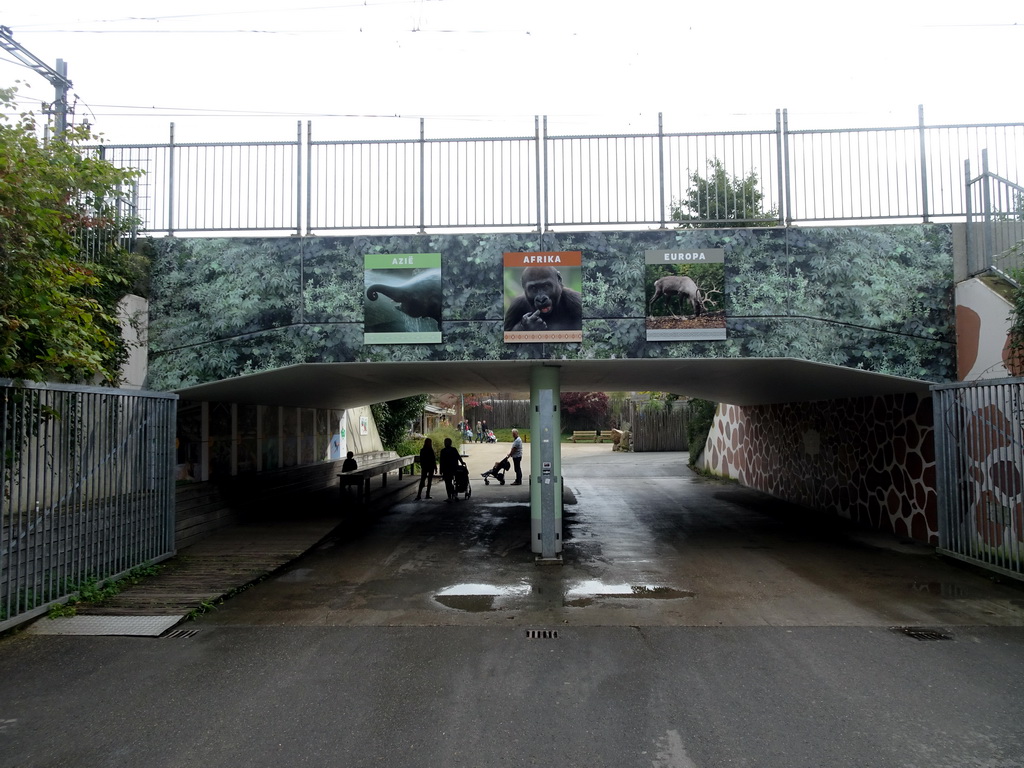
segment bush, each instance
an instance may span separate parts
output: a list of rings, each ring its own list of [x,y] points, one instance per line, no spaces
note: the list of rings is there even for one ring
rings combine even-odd
[[[399,444],[405,440],[409,432],[409,425],[422,411],[427,401],[427,395],[417,395],[411,397],[372,404],[371,409],[384,450],[397,450]]]
[[[717,407],[716,403],[704,400],[694,399],[689,402],[689,410],[687,422],[687,427],[689,442],[689,457],[688,462],[691,467],[695,464],[704,446],[713,423]]]
[[[423,444],[423,440],[419,438],[406,438],[398,443],[394,450],[401,456],[418,455]]]

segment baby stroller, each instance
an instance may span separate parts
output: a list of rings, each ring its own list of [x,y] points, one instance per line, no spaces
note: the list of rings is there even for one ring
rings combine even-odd
[[[456,492],[456,494],[464,494],[464,497],[468,499],[471,495],[471,488],[469,484],[469,473],[468,469],[465,465],[461,464],[456,467],[453,480]]]
[[[493,431],[488,429],[485,435],[485,439],[487,443],[496,443],[497,439]]]
[[[504,458],[499,461],[489,470],[481,474],[485,481],[485,485],[489,485],[488,475],[497,480],[501,485],[505,485],[504,473],[510,469],[511,465],[507,458]]]

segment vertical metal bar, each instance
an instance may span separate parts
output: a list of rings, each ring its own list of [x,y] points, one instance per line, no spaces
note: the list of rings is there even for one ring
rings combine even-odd
[[[971,556],[985,562],[985,543],[984,528],[979,525],[979,516],[975,501],[974,489],[973,484],[966,485],[968,495],[965,499],[965,511],[971,515],[972,532],[971,543]],[[967,419],[967,429],[966,440],[974,442],[976,448],[980,447],[978,443],[982,426],[979,421],[978,417],[980,409],[978,388],[969,388],[965,399],[967,403],[966,413]],[[972,455],[968,452],[966,461],[970,461]]]
[[[970,160],[965,158],[964,166],[965,209],[966,219],[965,235],[966,245],[966,253],[968,269],[968,276],[973,276],[977,271],[977,267],[975,263],[974,244],[974,230],[973,219],[972,190],[973,183],[971,177]]]
[[[988,158],[988,148],[982,150],[982,172],[981,177],[984,214],[984,227],[983,232],[984,252],[982,260],[986,268],[994,257],[992,223],[991,180]]]
[[[7,492],[0,493],[0,552],[4,555],[0,562],[0,615],[7,617],[12,616],[11,603],[10,554],[13,548],[13,509]],[[14,477],[13,469],[16,452],[8,439],[11,430],[10,401],[11,388],[4,386],[0,390],[0,448],[0,477]]]
[[[779,225],[784,225],[787,207],[785,201],[784,165],[783,156],[784,137],[782,119],[782,114],[780,109],[776,109],[775,137],[777,185],[777,198],[779,202],[779,207],[777,217]]]
[[[307,123],[307,142],[306,146],[307,158],[307,166],[308,170],[306,184],[306,235],[312,235],[312,202],[313,194],[312,190],[313,176],[313,151],[312,138],[311,119]]]
[[[1012,412],[1007,414],[1010,423],[1014,425],[1011,460],[1014,466],[1019,468],[1024,465],[1024,435],[1022,435],[1022,395],[1024,395],[1024,385],[1017,383],[1012,385]],[[1014,550],[1015,570],[1018,575],[1024,575],[1024,529],[1024,513],[1020,517],[1014,515],[1013,521],[1016,532],[1014,539]],[[1017,505],[1023,503],[1018,491]]]
[[[929,223],[929,194],[926,143],[926,132],[925,127],[923,105],[918,105],[919,142],[920,146],[921,172],[921,181],[923,220],[925,224]]]
[[[170,134],[168,154],[168,183],[167,187],[168,191],[168,217],[167,226],[168,236],[174,236],[175,220],[175,205],[174,201],[175,191],[176,155],[174,127],[173,121],[170,125]]]
[[[4,556],[0,561],[0,615],[8,618],[12,615],[11,604],[10,556],[13,545],[13,531],[12,524],[13,516],[8,493],[0,493],[0,551]],[[15,451],[8,441],[11,421],[10,414],[10,388],[4,385],[0,390],[0,448],[0,477],[11,477],[13,482],[13,470]]]
[[[660,229],[667,229],[667,222],[668,218],[666,215],[667,210],[666,203],[665,180],[664,143],[663,112],[658,112],[658,159],[659,189]]]
[[[547,116],[544,115],[542,127],[538,132],[537,163],[537,195],[538,217],[538,232],[542,233],[549,228],[550,214],[549,205],[548,158]],[[541,187],[543,183],[543,210],[541,206]],[[535,129],[537,124],[537,116],[535,116]],[[541,152],[543,152],[543,162],[541,162]]]
[[[106,398],[96,396],[101,418],[99,431],[93,455],[93,471],[97,481],[90,501],[97,526],[97,552],[96,577],[99,581],[108,575],[110,558],[113,511],[108,495],[113,484],[112,469],[111,444],[116,441],[116,435],[113,430],[113,415],[110,410],[110,405]]]
[[[419,188],[420,198],[419,213],[420,225],[419,234],[426,234],[425,223],[425,211],[426,193],[425,170],[425,156],[426,152],[425,133],[425,119],[420,117],[419,153],[420,165],[420,171]]]
[[[935,445],[936,467],[936,487],[938,542],[940,548],[949,549],[950,532],[947,491],[945,479],[948,473],[947,450],[947,434],[943,426],[944,391],[932,388],[933,404],[933,440]]]
[[[302,236],[302,177],[303,173],[302,156],[302,132],[301,119],[297,123],[297,131],[295,147],[296,163],[295,204],[296,221],[295,223],[296,235]]]
[[[20,479],[23,474],[23,466],[25,457],[23,448],[24,442],[21,432],[21,411],[24,406],[24,389],[12,400],[10,416],[12,441],[12,488],[9,497],[12,535],[10,539],[8,563],[9,589],[12,615],[20,613],[20,573],[24,547],[22,517],[24,504],[21,498]]]
[[[785,219],[786,225],[791,225],[794,219],[791,198],[791,183],[792,169],[790,157],[790,139],[788,133],[788,110],[783,108],[783,127],[782,125],[785,168]]]

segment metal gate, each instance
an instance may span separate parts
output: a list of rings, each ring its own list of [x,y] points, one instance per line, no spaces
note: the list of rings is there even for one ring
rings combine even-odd
[[[1024,378],[933,386],[938,480],[940,552],[1018,579],[1024,579],[1024,412]]]
[[[56,384],[23,385],[0,379],[0,631],[45,612],[50,604],[72,594],[88,581],[102,582],[141,565],[167,558],[174,553],[174,454],[176,395]]]

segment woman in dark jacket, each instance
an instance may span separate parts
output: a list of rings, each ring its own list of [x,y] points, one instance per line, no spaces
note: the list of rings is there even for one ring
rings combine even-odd
[[[421,468],[421,476],[416,500],[420,500],[425,483],[426,485],[426,498],[431,499],[430,490],[432,482],[432,478],[436,471],[437,465],[431,438],[426,438],[423,446],[419,454],[418,461]]]

